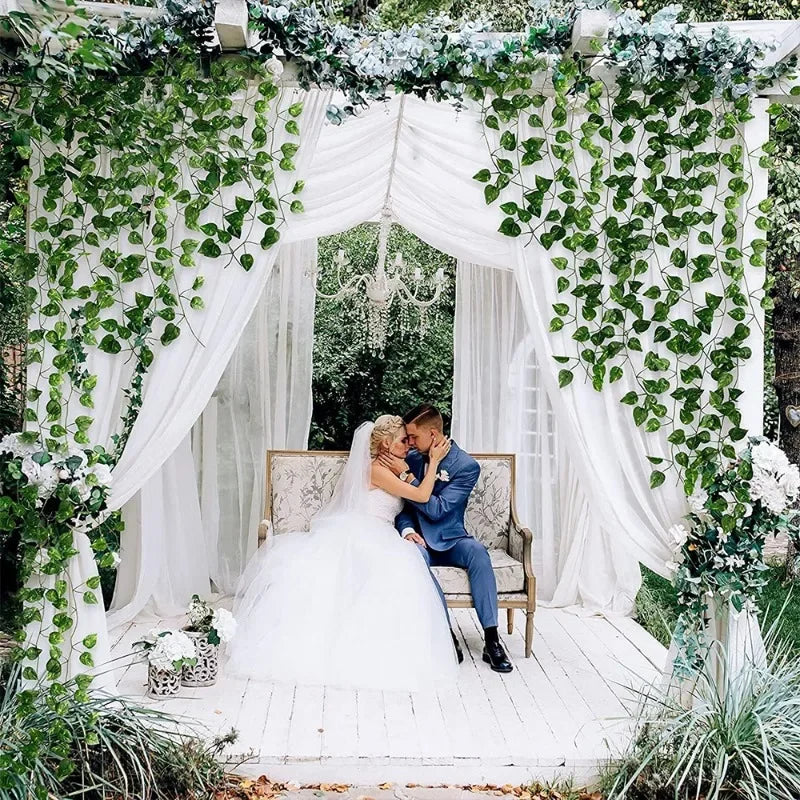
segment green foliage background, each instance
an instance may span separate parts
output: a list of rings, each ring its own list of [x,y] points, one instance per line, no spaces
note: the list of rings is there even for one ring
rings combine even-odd
[[[447,275],[446,296],[441,306],[429,317],[429,330],[424,338],[418,333],[401,339],[396,317],[392,322],[385,352],[377,355],[368,350],[354,332],[364,324],[348,304],[318,298],[315,323],[313,395],[314,407],[309,445],[313,449],[348,449],[353,431],[358,424],[386,413],[401,414],[420,402],[436,403],[449,420],[452,400],[453,356],[453,328],[455,304],[455,261],[429,246],[409,232],[394,225],[389,240],[389,261],[399,249],[410,267],[420,267],[425,275],[431,275],[441,266]],[[319,287],[328,294],[336,290],[336,279],[333,259],[339,248],[344,249],[355,271],[364,272],[373,269],[377,259],[377,225],[368,223],[341,234],[321,239],[319,246]]]

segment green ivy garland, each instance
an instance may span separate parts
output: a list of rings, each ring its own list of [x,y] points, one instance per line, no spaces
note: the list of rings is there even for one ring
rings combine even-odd
[[[130,22],[112,36],[105,27],[74,28],[70,22],[55,29],[57,39],[70,44],[54,56],[38,45],[12,53],[5,65],[3,119],[13,133],[3,141],[5,157],[23,160],[22,175],[40,195],[38,202],[46,214],[29,219],[32,246],[6,248],[33,287],[28,363],[38,366],[39,377],[28,391],[27,432],[5,442],[0,455],[0,536],[19,544],[23,626],[45,625],[47,653],[30,644],[24,628],[19,630],[17,656],[27,680],[45,679],[49,704],[56,709],[69,691],[62,678],[66,656],[77,649],[81,665],[93,667],[94,633],[73,642],[70,602],[98,604],[99,577],[76,587],[65,576],[77,552],[75,536],[88,534],[100,568],[113,566],[115,556],[97,526],[107,517],[108,487],[94,474],[103,467],[107,472],[119,459],[141,406],[143,383],[159,348],[171,344],[186,326],[186,309],[203,309],[203,274],[197,274],[189,292],[178,290],[177,273],[196,269],[197,254],[214,261],[214,268],[255,269],[257,251],[247,239],[255,219],[262,225],[261,249],[275,246],[286,214],[302,212],[300,180],[286,197],[276,191],[276,171],[292,172],[300,134],[300,102],[272,117],[269,109],[280,93],[265,57],[251,54],[205,61],[197,57],[209,19],[192,20],[200,29],[181,29],[183,17],[158,27]],[[90,442],[96,380],[87,363],[93,349],[131,361],[132,376],[122,416],[122,429],[109,453]],[[32,201],[28,190],[19,190],[13,216],[21,218]],[[85,698],[92,678],[79,674],[69,690]],[[244,93],[253,112],[251,119],[235,111],[233,98]],[[279,149],[274,144],[275,124],[284,127],[286,141]],[[170,220],[177,218],[191,234],[177,238]],[[227,207],[221,193],[246,185]],[[33,688],[22,697],[21,714],[34,697]],[[149,287],[133,294],[131,282]]]
[[[653,37],[618,36],[607,55],[628,51],[612,86],[605,84],[585,59],[561,57],[553,67],[553,97],[532,91],[535,76],[546,68],[539,49],[525,44],[511,69],[486,73],[480,90],[485,128],[494,131],[493,166],[473,176],[484,185],[486,204],[499,203],[504,216],[499,230],[506,235],[531,237],[553,254],[559,301],[554,303],[550,331],[570,333],[575,349],[560,356],[559,385],[567,386],[581,370],[597,391],[626,378],[633,387],[618,399],[630,407],[633,423],[651,433],[665,431],[671,452],[652,456],[651,489],[664,484],[668,468],[677,471],[687,495],[728,482],[738,443],[747,436],[737,402],[743,393],[738,382],[739,367],[753,354],[747,341],[759,321],[758,310],[767,276],[756,286],[747,286],[746,266],[764,267],[771,200],[750,204],[752,163],[764,161],[760,142],[750,147],[738,132],[752,118],[752,90],[776,78],[775,70],[758,73],[745,44],[734,55],[720,47],[725,66],[709,69],[708,48],[674,26],[658,45],[683,51],[663,72],[643,77],[638,51],[653,52]],[[686,599],[678,624],[683,672],[702,665],[704,614],[708,612],[707,595],[692,588],[714,566],[727,560],[690,558],[674,578],[680,597]],[[762,583],[734,570],[717,582],[739,610],[757,593]],[[733,544],[727,541],[745,513],[745,502],[732,501],[719,514],[720,536],[708,534],[730,561]],[[763,235],[744,240],[741,219],[746,214]],[[760,558],[744,535],[739,549]],[[663,13],[674,24],[677,11]]]

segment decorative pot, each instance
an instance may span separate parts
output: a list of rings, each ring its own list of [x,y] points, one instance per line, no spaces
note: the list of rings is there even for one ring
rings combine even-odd
[[[207,633],[189,631],[184,629],[185,633],[194,641],[197,653],[197,663],[193,666],[183,666],[181,681],[184,686],[197,687],[209,686],[216,683],[219,666],[219,646],[208,642]]]
[[[148,665],[148,694],[152,696],[159,697],[174,695],[178,693],[181,683],[181,673],[171,670],[164,670],[158,669],[151,665]]]

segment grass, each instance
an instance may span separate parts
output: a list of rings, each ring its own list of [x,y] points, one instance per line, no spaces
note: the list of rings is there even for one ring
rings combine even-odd
[[[781,638],[795,655],[800,655],[800,586],[788,584],[785,580],[785,569],[783,565],[772,565],[766,573],[768,581],[759,600],[759,618],[763,629],[770,628],[780,612],[781,620]],[[678,611],[678,607],[674,590],[669,581],[642,567],[643,581],[636,603],[636,615],[639,623],[664,645],[668,646]]]
[[[18,668],[13,668],[0,695],[0,800],[24,800],[66,798],[85,800],[197,800],[211,797],[225,782],[224,767],[217,758],[223,746],[235,738],[233,734],[206,743],[189,731],[175,718],[156,709],[137,705],[118,697],[92,696],[87,700],[76,699],[69,684],[57,703],[46,691],[29,698],[21,691]]]
[[[694,684],[682,686],[689,696],[655,688],[643,699],[632,744],[623,758],[610,765],[601,780],[601,789],[607,800],[795,800],[800,796],[800,662],[789,641],[779,634],[780,622],[776,623],[764,633],[768,656],[766,664],[747,662],[736,672],[723,673],[719,687],[703,671]]]

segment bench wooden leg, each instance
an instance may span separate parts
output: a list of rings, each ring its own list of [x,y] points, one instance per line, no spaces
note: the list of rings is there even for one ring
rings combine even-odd
[[[528,658],[531,656],[534,630],[534,610],[530,610],[526,612],[525,650],[525,657]]]
[[[513,634],[514,628],[514,608],[507,608],[507,630],[509,635]]]

